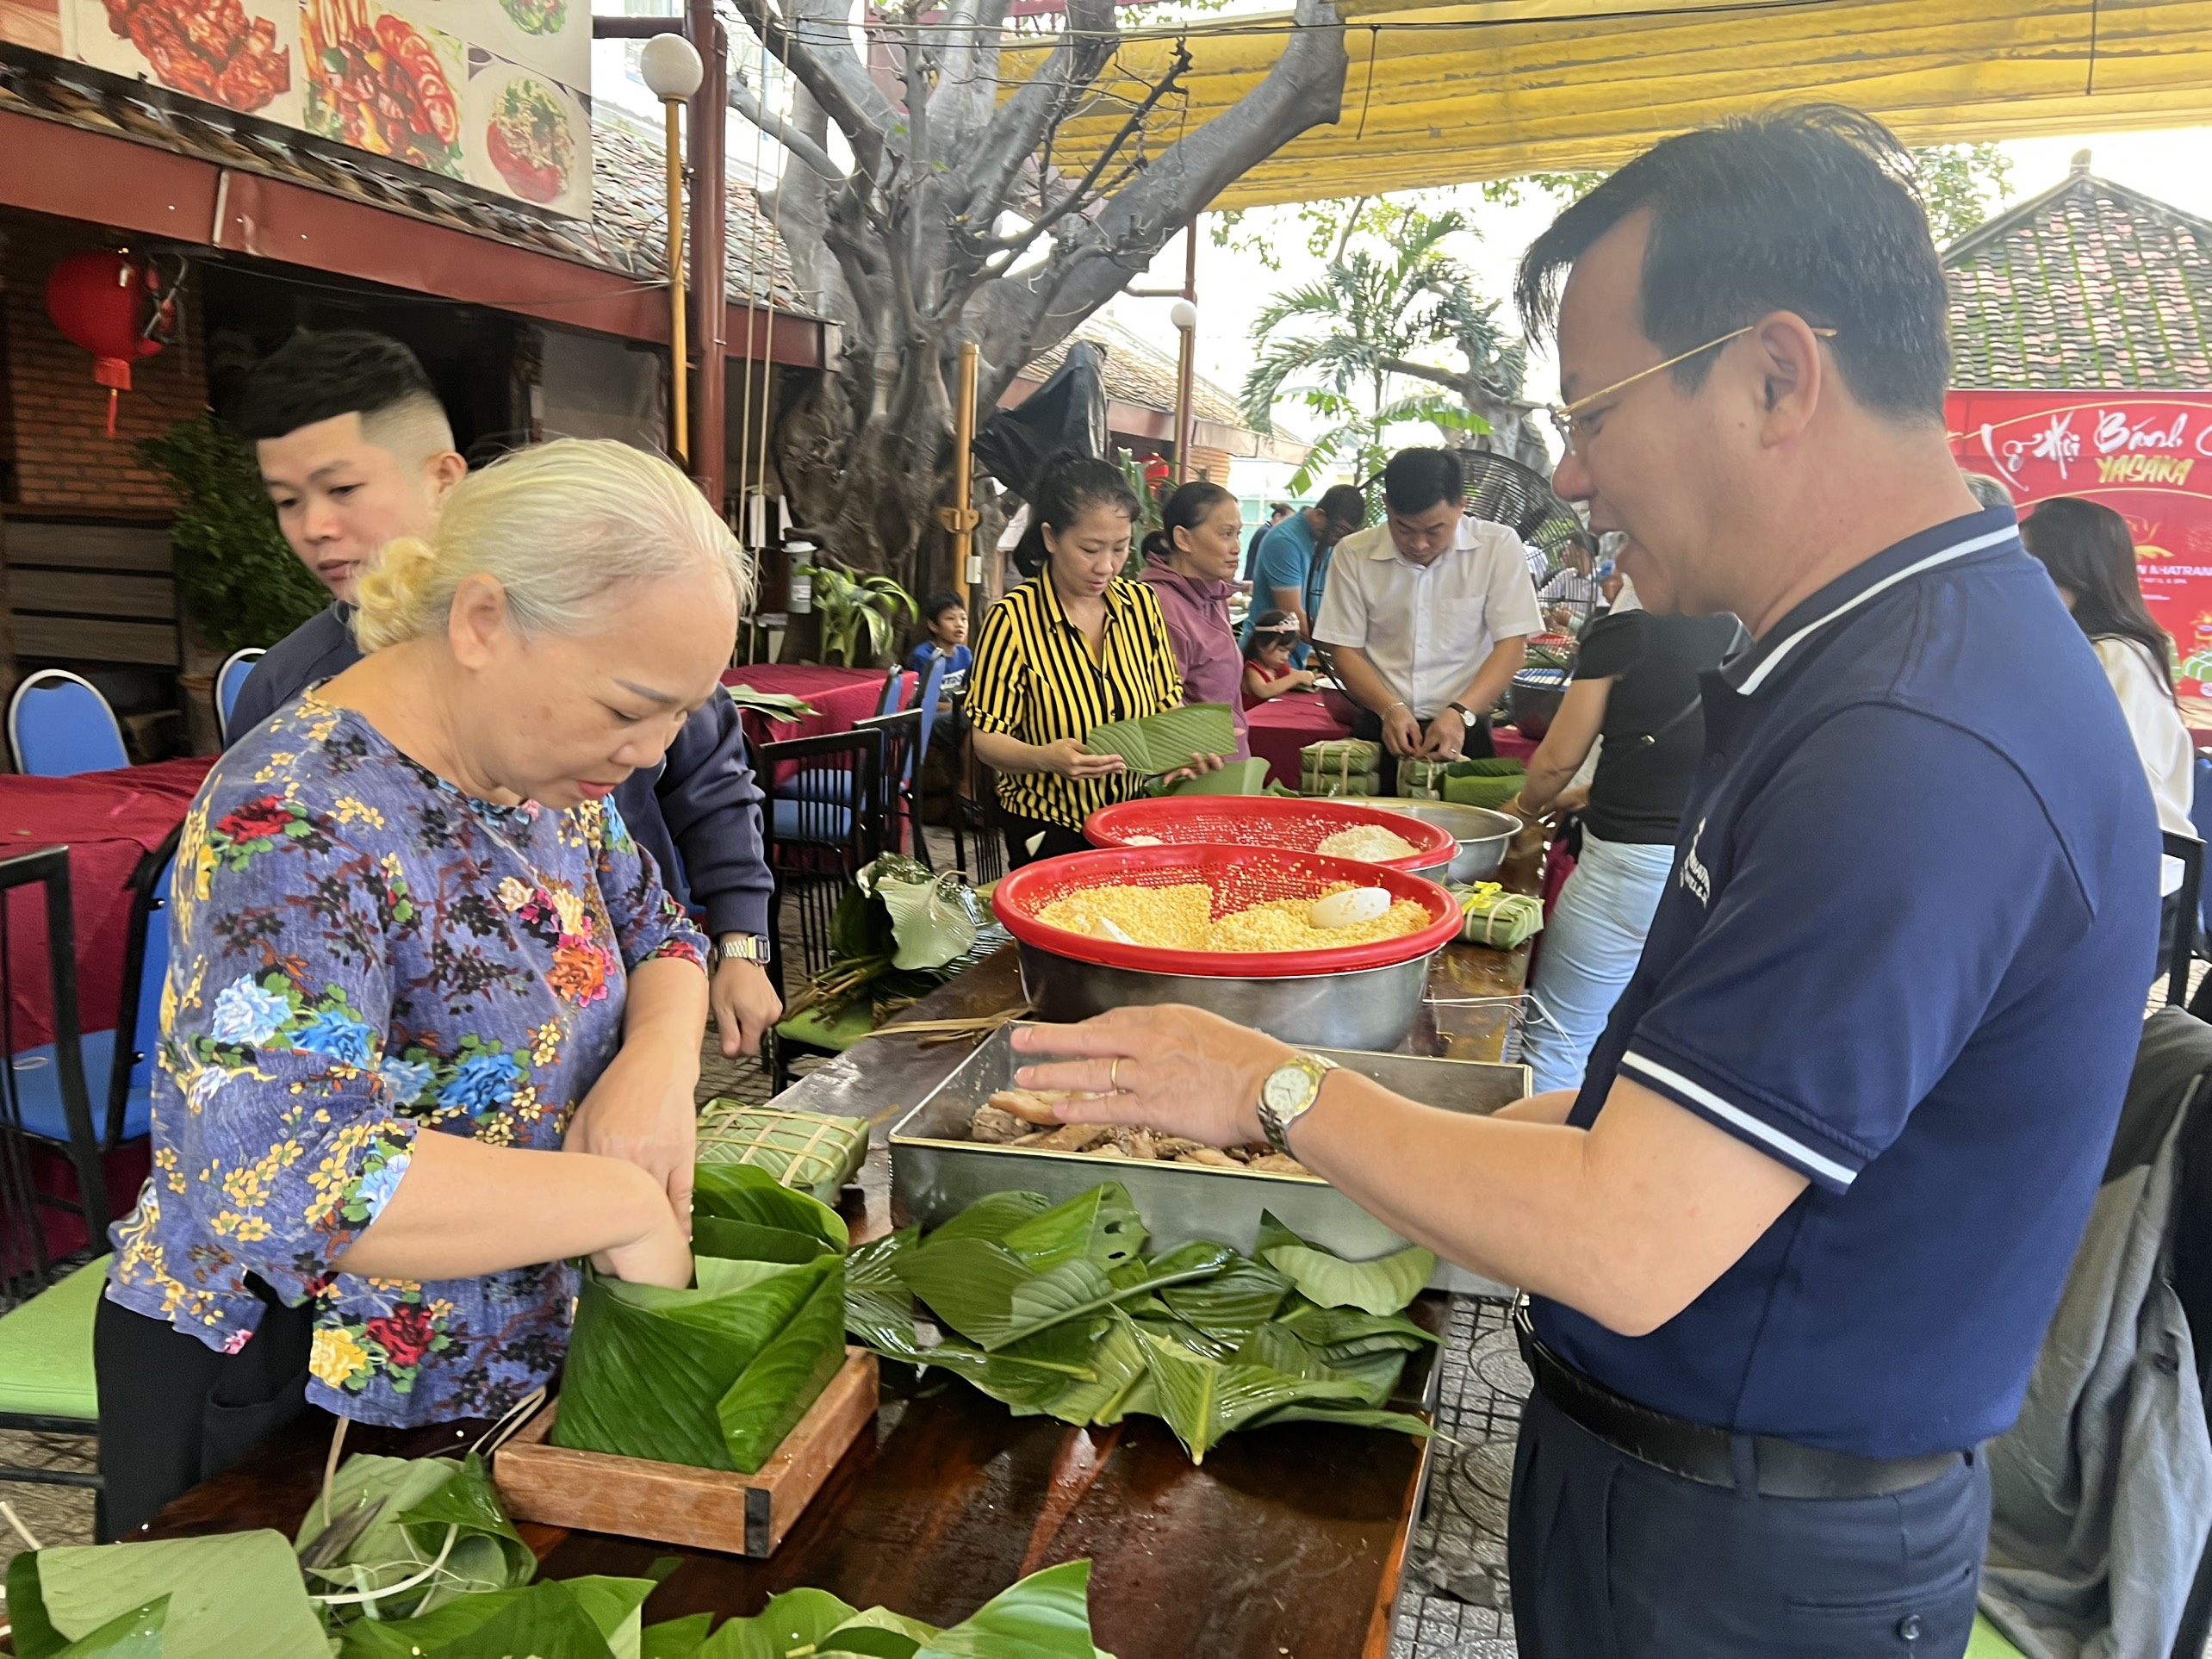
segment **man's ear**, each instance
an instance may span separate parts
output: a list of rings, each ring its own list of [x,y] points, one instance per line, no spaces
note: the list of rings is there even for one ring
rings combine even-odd
[[[1810,424],[1824,392],[1826,363],[1820,350],[1819,338],[1804,319],[1792,312],[1777,311],[1755,325],[1751,338],[1756,351],[1753,370],[1760,377],[1761,409],[1758,420],[1762,444],[1771,448],[1788,443],[1800,436]]]
[[[433,505],[442,506],[445,495],[468,475],[468,463],[459,453],[449,450],[433,455],[425,462],[426,479]]]

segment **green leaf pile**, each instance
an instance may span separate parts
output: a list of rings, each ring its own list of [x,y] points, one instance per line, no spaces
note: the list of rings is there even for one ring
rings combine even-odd
[[[794,1654],[817,1659],[860,1655],[871,1659],[1109,1659],[1092,1642],[1087,1606],[1090,1561],[1079,1560],[1036,1572],[995,1597],[964,1622],[942,1630],[879,1607],[859,1611],[824,1591],[804,1588],[777,1595],[757,1617],[729,1619],[710,1636],[711,1614],[650,1625],[643,1631],[640,1659],[785,1659]]]
[[[550,1440],[562,1446],[637,1458],[751,1473],[761,1467],[843,1364],[847,1229],[835,1211],[752,1165],[706,1164],[697,1166],[693,1205],[696,1288],[673,1290],[606,1277],[586,1271]]]
[[[873,1241],[847,1259],[846,1332],[883,1357],[948,1370],[1022,1415],[1043,1414],[1075,1425],[1114,1424],[1135,1413],[1163,1419],[1197,1463],[1228,1432],[1294,1421],[1326,1421],[1427,1434],[1420,1419],[1385,1410],[1409,1353],[1437,1339],[1401,1314],[1435,1267],[1429,1252],[1412,1248],[1371,1262],[1345,1262],[1264,1215],[1254,1258],[1202,1240],[1148,1256],[1148,1233],[1125,1187],[1109,1182],[1056,1206],[1038,1193],[991,1194],[926,1237],[912,1227]]]
[[[500,1503],[482,1460],[472,1452],[463,1462],[441,1457],[402,1458],[356,1454],[338,1470],[326,1501],[319,1496],[299,1527],[295,1544],[303,1572],[319,1593],[378,1592],[373,1612],[382,1619],[400,1619],[429,1612],[463,1595],[526,1585],[536,1573],[535,1559]]]
[[[1090,755],[1119,755],[1129,769],[1140,776],[1155,777],[1189,766],[1198,755],[1228,755],[1235,748],[1234,724],[1227,704],[1203,703],[1184,705],[1137,719],[1114,722],[1097,727],[1084,738],[1084,748]]]

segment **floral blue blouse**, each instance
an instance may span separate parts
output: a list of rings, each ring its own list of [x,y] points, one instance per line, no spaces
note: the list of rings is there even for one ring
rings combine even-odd
[[[557,1148],[571,1114],[618,1047],[628,970],[659,955],[705,961],[705,940],[668,896],[611,805],[500,807],[468,797],[398,752],[358,714],[308,695],[220,759],[184,820],[171,901],[171,952],[152,1100],[152,1169],[134,1212],[115,1226],[110,1296],[230,1353],[247,1342],[264,1308],[245,1277],[254,1273],[289,1305],[314,1302],[309,1399],[356,1420],[398,1426],[498,1414],[550,1377],[565,1348],[575,1273],[564,1262],[439,1283],[373,1280],[336,1272],[332,1264],[388,1202],[426,1129],[530,1149]]]

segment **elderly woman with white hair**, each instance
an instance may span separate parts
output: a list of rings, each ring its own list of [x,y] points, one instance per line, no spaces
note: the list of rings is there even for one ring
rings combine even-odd
[[[153,1167],[134,1213],[115,1226],[111,1277],[96,1327],[106,1536],[115,1537],[314,1404],[349,1418],[398,1426],[499,1414],[548,1379],[565,1350],[577,1257],[640,1283],[687,1285],[693,1098],[707,996],[705,939],[668,897],[607,798],[631,770],[654,766],[679,728],[718,687],[751,575],[726,525],[674,466],[614,442],[564,441],[511,455],[455,488],[432,539],[395,542],[361,586],[361,662],[315,688],[219,760],[186,818],[177,856],[152,1131]]]

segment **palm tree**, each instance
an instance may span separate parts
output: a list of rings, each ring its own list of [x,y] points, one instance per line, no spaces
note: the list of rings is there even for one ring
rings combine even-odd
[[[1508,441],[1497,446],[1521,459],[1524,437],[1544,456],[1542,442],[1525,420],[1528,406],[1519,398],[1525,368],[1525,347],[1495,325],[1496,302],[1476,301],[1467,270],[1441,249],[1445,238],[1469,227],[1456,210],[1432,216],[1408,208],[1399,221],[1390,256],[1349,246],[1355,210],[1320,279],[1279,296],[1255,320],[1252,339],[1262,349],[1240,391],[1243,413],[1257,431],[1271,431],[1271,407],[1290,389],[1328,425],[1290,485],[1302,493],[1334,463],[1346,461],[1363,481],[1378,472],[1387,457],[1382,437],[1395,425],[1424,421],[1435,425],[1449,441],[1474,441],[1502,428]],[[1444,342],[1457,347],[1467,366],[1458,372],[1418,361],[1415,354]],[[1400,376],[1427,382],[1457,395],[1397,392]]]

